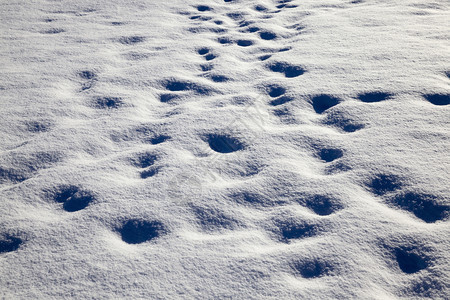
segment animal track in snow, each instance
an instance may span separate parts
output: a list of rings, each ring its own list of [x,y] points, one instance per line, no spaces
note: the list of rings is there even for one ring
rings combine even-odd
[[[157,156],[151,153],[147,153],[149,152],[139,155],[136,159],[133,160],[133,164],[138,167],[142,168],[146,168],[153,165],[156,161],[157,160]]]
[[[198,207],[194,206],[192,208],[201,228],[205,231],[209,232],[220,231],[225,229],[230,230],[234,229],[240,224],[234,218],[225,214],[217,209],[213,208]]]
[[[87,207],[91,202],[95,200],[95,196],[90,191],[84,190],[74,185],[59,185],[53,193],[53,201],[63,204],[63,209],[68,212],[75,212],[83,209]]]
[[[272,62],[268,64],[267,63],[266,67],[273,72],[282,73],[286,76],[284,77],[290,78],[297,77],[305,73],[305,71],[302,67],[293,65],[283,62]]]
[[[219,39],[218,37],[218,42],[221,44],[231,44],[232,42],[232,40],[228,37],[220,37]]]
[[[295,99],[291,96],[287,96],[285,95],[271,101],[269,105],[276,106],[282,105],[293,100]]]
[[[147,178],[155,176],[159,172],[159,168],[153,167],[152,167],[148,169],[143,171],[140,173],[140,177],[143,179],[147,179]]]
[[[418,254],[416,249],[411,249],[400,247],[394,250],[394,254],[399,267],[404,273],[411,274],[416,273],[424,269],[428,266],[428,259],[424,256]]]
[[[23,244],[23,240],[22,239],[12,235],[8,234],[1,234],[0,239],[0,253],[4,253],[11,252],[18,250],[21,245]]]
[[[435,105],[440,106],[449,105],[450,103],[450,94],[427,94],[423,97],[431,103]]]
[[[342,205],[339,202],[339,201],[334,198],[324,195],[315,195],[311,197],[309,197],[303,202],[305,202],[305,206],[312,210],[312,211],[318,215],[322,216],[326,216],[336,212],[341,209],[342,209]]]
[[[259,33],[259,34],[261,38],[261,39],[266,40],[272,40],[277,38],[275,37],[277,37],[275,33],[268,31],[263,31]]]
[[[396,175],[390,174],[376,174],[371,180],[368,186],[374,194],[379,195],[384,195],[390,192],[393,192],[400,189],[403,186],[402,181],[400,177]]]
[[[253,45],[254,43],[253,41],[244,39],[238,39],[240,40],[236,40],[238,41],[236,42],[238,46],[244,47],[248,47]]]
[[[331,162],[342,157],[343,155],[343,151],[339,149],[335,148],[324,148],[319,151],[318,155],[322,161],[327,162]]]
[[[197,51],[199,55],[204,55],[210,52],[210,49],[208,48],[199,48],[201,49],[197,49],[199,50]]]
[[[129,244],[140,244],[157,238],[167,233],[167,229],[162,222],[155,220],[147,221],[145,220],[135,219],[128,220],[119,228],[117,230],[120,234],[123,241]]]
[[[186,91],[193,91],[199,94],[204,95],[208,95],[212,92],[211,89],[189,81],[183,81],[174,79],[170,79],[163,82],[164,87],[168,90],[173,92]]]
[[[405,192],[397,195],[393,196],[388,199],[388,203],[389,203],[397,207],[410,212],[414,214],[418,218],[428,223],[433,223],[437,221],[446,219],[450,212],[450,206],[448,205],[438,203],[438,198],[433,195],[423,193],[409,192]]]
[[[333,271],[333,267],[328,263],[320,259],[307,259],[303,261],[294,262],[293,267],[294,271],[298,272],[301,276],[308,279],[321,277],[328,275]]]
[[[212,8],[208,6],[204,5],[199,5],[198,7],[197,5],[197,10],[201,12],[210,11],[212,10]]]
[[[50,122],[44,121],[29,121],[25,123],[25,124],[28,131],[36,133],[41,132],[45,132],[49,131],[52,125]]]
[[[375,92],[371,92],[360,94],[358,96],[359,100],[363,102],[370,103],[384,101],[393,96],[392,95],[392,94],[384,92],[377,91]]]
[[[54,28],[47,30],[42,33],[46,34],[57,34],[65,32],[65,30],[61,28]]]
[[[119,43],[126,45],[133,45],[139,43],[144,42],[145,38],[141,36],[123,36],[125,37],[121,37],[118,39]]]
[[[96,97],[94,101],[94,107],[101,109],[114,109],[118,108],[123,105],[123,102],[121,98],[117,97]]]
[[[336,97],[328,95],[323,94],[321,95],[317,95],[313,97],[312,96],[311,102],[314,109],[316,113],[321,114],[332,107],[335,106],[340,103],[340,99]]]
[[[206,140],[208,143],[211,149],[217,152],[222,153],[229,153],[241,150],[244,148],[244,145],[237,139],[227,135],[215,134],[211,134],[207,136],[206,135]]]
[[[363,129],[366,126],[353,120],[348,116],[339,112],[335,112],[331,111],[323,122],[323,124],[338,128],[345,132],[350,133]]]
[[[319,233],[319,229],[316,225],[306,224],[308,223],[292,220],[277,220],[275,226],[275,232],[278,238],[281,242],[288,243],[294,240],[296,240],[314,236]]]

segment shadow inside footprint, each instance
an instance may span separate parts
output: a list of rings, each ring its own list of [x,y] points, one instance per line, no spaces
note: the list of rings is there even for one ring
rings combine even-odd
[[[297,77],[305,73],[305,71],[302,67],[298,66],[296,66],[281,62],[274,62],[267,65],[267,68],[274,72],[282,73],[286,76],[284,77],[290,78]]]
[[[146,242],[154,239],[166,233],[166,229],[163,223],[159,221],[148,221],[136,219],[131,219],[123,224],[121,228],[118,228],[118,232],[119,232],[123,241],[129,244],[138,244]]]
[[[424,95],[425,99],[429,101],[431,103],[435,105],[441,106],[450,104],[450,95],[448,94],[426,94],[428,95]]]
[[[144,37],[138,36],[123,36],[125,37],[121,37],[117,40],[122,44],[127,45],[131,45],[143,42],[145,39]]]
[[[87,80],[91,80],[95,78],[96,76],[94,72],[87,70],[83,70],[85,71],[82,71],[78,73],[79,77],[81,77],[83,79]]]
[[[301,276],[308,279],[322,277],[322,276],[329,275],[333,269],[330,264],[318,259],[310,259],[312,260],[307,260],[298,262],[293,265],[294,270],[300,273]]]
[[[392,94],[384,92],[377,91],[375,92],[371,92],[365,93],[358,95],[359,100],[363,102],[370,103],[384,101],[388,99],[388,98],[392,96]]]
[[[326,162],[331,162],[342,157],[343,155],[343,151],[339,149],[333,148],[326,148],[320,150],[319,155],[320,159]]]
[[[305,205],[315,213],[318,215],[323,216],[329,215],[341,209],[342,209],[342,205],[336,200],[335,199],[325,195],[317,195],[310,197],[305,201]]]
[[[319,95],[315,96],[311,99],[312,105],[316,113],[321,114],[330,108],[340,103],[340,99],[336,97],[328,95],[322,94],[323,95]]]
[[[401,188],[402,186],[402,182],[399,176],[394,175],[390,174],[378,174],[374,176],[374,177],[368,185],[368,186],[374,194],[379,195],[385,195],[386,193],[395,191]]]
[[[229,153],[241,150],[245,147],[243,145],[238,139],[225,135],[211,134],[206,137],[207,142],[208,142],[211,149],[217,152],[222,153]]]
[[[18,250],[20,246],[23,242],[22,239],[19,238],[11,235],[7,235],[2,238],[0,238],[0,253],[3,253],[10,252]]]
[[[402,248],[398,248],[394,250],[395,254],[395,257],[399,267],[405,273],[410,274],[418,272],[424,269],[428,266],[427,258],[419,255],[413,251],[406,249]]]
[[[268,40],[272,40],[276,38],[277,37],[275,33],[267,31],[262,31],[264,32],[260,32],[260,34],[259,34],[261,38],[261,39]]]
[[[286,89],[284,87],[277,85],[270,85],[266,88],[270,97],[278,97],[282,95],[286,92]]]
[[[73,185],[62,185],[57,188],[53,198],[57,203],[63,203],[63,209],[68,212],[75,212],[83,209],[87,207],[91,202],[95,200],[95,196],[89,191],[85,190]]]
[[[253,45],[253,41],[249,40],[244,40],[240,39],[242,40],[237,40],[237,45],[243,47],[247,47]]]
[[[437,221],[445,219],[449,215],[450,207],[449,205],[439,204],[436,196],[428,194],[417,193],[411,192],[407,192],[396,196],[390,199],[389,202],[398,207],[405,210],[412,212],[414,215],[427,223],[433,223]]]
[[[97,97],[95,100],[94,105],[96,108],[105,109],[114,109],[118,108],[123,105],[123,102],[121,98],[117,97]]]
[[[278,106],[284,104],[293,100],[294,100],[294,98],[290,96],[284,96],[280,97],[271,101],[270,104],[270,105],[274,106]]]

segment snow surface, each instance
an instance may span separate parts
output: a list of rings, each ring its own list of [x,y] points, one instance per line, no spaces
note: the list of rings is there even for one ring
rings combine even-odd
[[[0,299],[391,299],[450,298],[450,202],[449,183],[450,5],[448,1],[399,0],[187,1],[1,1],[1,50],[0,241]]]

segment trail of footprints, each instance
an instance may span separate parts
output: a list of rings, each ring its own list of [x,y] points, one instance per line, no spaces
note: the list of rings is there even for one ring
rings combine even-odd
[[[418,192],[408,187],[404,188],[404,180],[397,175],[389,174],[375,174],[371,181],[365,183],[369,191],[392,207],[409,212],[419,220],[430,223],[448,219],[450,211],[450,207],[444,204],[434,195]],[[310,223],[290,217],[278,217],[271,220],[267,229],[278,242],[287,244],[322,234],[327,229],[320,223]],[[315,113],[323,116],[322,124],[335,127],[345,133],[352,133],[365,127],[333,108],[343,101],[335,95],[320,94],[309,96],[308,100]],[[122,220],[115,230],[124,242],[130,244],[139,244],[156,239],[169,233],[168,227],[159,220],[133,218]],[[77,185],[63,184],[47,192],[48,198],[68,213],[80,212],[99,201],[94,192]],[[413,243],[407,244],[394,241],[381,246],[389,252],[401,271],[408,274],[419,272],[433,264],[427,256],[427,251]],[[216,232],[222,230],[232,230],[243,226],[239,221],[226,214],[216,207],[202,207],[192,205],[191,209],[201,228],[207,232]],[[189,81],[179,80],[175,78],[161,80],[161,86],[166,91],[160,94],[160,102],[165,103],[174,103],[186,93],[190,92],[204,96],[212,95],[215,91],[209,87]],[[319,218],[327,218],[346,208],[339,199],[327,194],[315,194],[296,200],[298,204],[307,208]],[[61,159],[57,155],[48,159],[39,159],[40,163],[33,161],[23,161],[24,170],[15,170],[0,166],[0,184],[9,183],[17,184],[24,181],[40,169]],[[292,270],[307,279],[331,275],[335,272],[333,264],[321,258],[305,256],[303,260],[291,262]],[[272,59],[274,54],[263,54],[256,58],[262,62],[262,67],[289,80],[303,75],[308,70],[302,66]],[[213,151],[224,155],[246,149],[245,143],[227,134],[210,134],[202,138]],[[156,175],[161,170],[156,166],[159,156],[152,152],[138,154],[131,162],[137,168],[142,180],[147,180]],[[229,194],[229,198],[242,205],[256,207],[260,206],[267,207],[286,204],[266,196],[244,191],[245,192]],[[288,89],[278,84],[265,85],[262,89],[270,98],[269,105],[287,111],[286,104],[299,100],[290,95]],[[199,47],[196,53],[206,61],[200,67],[204,76],[216,83],[226,83],[231,79],[223,75],[211,74],[214,68],[213,61],[219,57],[210,47]],[[245,20],[245,16],[237,11],[226,15],[248,34],[255,34],[263,41],[280,40],[279,36],[274,32],[258,28]],[[110,95],[91,98],[91,105],[94,109],[109,110],[119,109],[125,105],[123,98]],[[316,146],[316,157],[325,164],[331,164],[346,156],[344,150],[333,147]],[[0,234],[0,253],[17,251],[26,240],[19,235],[5,232]],[[217,39],[218,45],[225,46],[233,44],[243,48],[255,46],[255,39],[233,39],[225,28],[213,31],[221,35]],[[156,145],[168,141],[170,137],[163,134],[154,134],[146,127],[135,129],[135,135],[144,142]],[[195,9],[199,13],[188,18],[194,22],[212,22],[217,26],[224,25],[222,21],[203,13],[214,13],[214,9],[206,5],[198,5]],[[389,100],[395,95],[382,91],[370,91],[356,96],[361,102],[370,104]],[[82,70],[78,73],[82,92],[93,88],[99,76],[93,70]],[[274,11],[262,5],[257,5],[253,8],[266,18],[285,9],[298,7],[286,0],[278,2]],[[25,125],[28,131],[37,134],[51,130],[52,126],[51,122],[30,121]],[[424,99],[437,106],[444,106],[450,104],[450,94],[424,94]],[[145,42],[145,38],[140,36],[124,36],[117,39],[118,43],[129,46]],[[43,30],[43,34],[57,35],[66,31],[58,28]],[[120,22],[112,22],[112,26],[121,26]],[[337,165],[337,169],[345,170],[345,166]],[[121,137],[111,137],[118,142]],[[223,1],[232,4],[233,0]],[[280,51],[289,51],[288,47]],[[53,22],[52,18],[45,22]],[[296,25],[297,31],[302,29]]]

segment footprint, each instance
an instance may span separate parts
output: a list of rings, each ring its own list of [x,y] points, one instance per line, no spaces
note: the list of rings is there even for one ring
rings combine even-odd
[[[270,85],[266,87],[267,92],[269,95],[269,96],[273,98],[278,97],[284,94],[285,94],[286,90],[284,87],[277,85]]]
[[[149,140],[151,144],[155,145],[160,144],[170,139],[170,137],[166,135],[158,135],[154,137]]]
[[[197,51],[199,55],[204,55],[210,52],[210,49],[206,48],[201,48]]]
[[[32,176],[40,170],[47,168],[56,163],[61,161],[62,157],[61,153],[55,152],[35,152],[37,153],[25,154],[14,154],[8,157],[11,162],[15,167],[14,168],[4,167],[0,167],[0,184],[9,183],[17,184],[26,180]]]
[[[47,30],[42,33],[46,34],[57,34],[65,32],[65,30],[61,28],[54,28]]]
[[[212,70],[214,68],[212,64],[202,64],[204,65],[200,65],[200,67],[203,72],[207,72]]]
[[[325,195],[316,195],[306,199],[305,204],[305,206],[312,210],[312,211],[318,215],[322,216],[326,216],[334,213],[341,209],[342,209],[342,205],[335,199]]]
[[[49,131],[52,126],[50,122],[42,121],[30,121],[25,123],[26,127],[29,132],[39,133],[40,132],[45,132]]]
[[[208,77],[213,81],[218,83],[222,82],[226,82],[230,80],[231,79],[227,77],[222,75],[212,75]]]
[[[401,271],[407,274],[411,274],[416,273],[428,267],[428,258],[422,254],[422,255],[418,253],[417,249],[411,248],[407,248],[399,247],[394,250],[395,259]]]
[[[86,70],[78,73],[79,77],[80,77],[85,80],[87,80],[87,82],[82,83],[82,90],[86,90],[91,88],[93,85],[96,77],[95,73],[91,71]]]
[[[241,40],[237,40],[237,45],[242,47],[246,47],[251,46],[254,44],[253,41],[249,40],[239,39]]]
[[[290,243],[292,240],[296,240],[314,236],[318,234],[319,230],[317,226],[308,224],[304,222],[300,222],[293,220],[286,220],[284,221],[275,221],[276,225],[274,230],[276,234],[278,239],[282,242],[286,243]]]
[[[162,94],[158,97],[160,97],[160,101],[164,103],[169,103],[171,100],[179,98],[179,96],[174,94],[170,94],[164,93],[166,94]]]
[[[53,200],[59,203],[63,203],[63,209],[68,212],[75,212],[83,209],[87,207],[92,201],[96,200],[94,195],[89,191],[81,189],[77,186],[71,185],[60,185],[54,190]]]
[[[225,229],[226,230],[232,230],[239,226],[239,222],[233,218],[216,209],[208,208],[196,207],[192,207],[192,208],[201,228],[205,231],[210,232],[220,231]]]
[[[264,56],[260,56],[258,59],[262,61],[264,61],[270,58],[272,55],[262,55]]]
[[[146,168],[150,166],[154,165],[157,159],[157,156],[151,153],[149,153],[147,152],[140,155],[135,159],[132,160],[133,165],[134,165],[140,168]]]
[[[450,104],[450,94],[427,94],[423,97],[431,103],[435,105],[441,106]]]
[[[226,37],[220,37],[219,39],[218,37],[218,42],[221,44],[231,44],[232,42],[232,40],[230,38]]]
[[[322,94],[323,95],[318,95],[314,96],[311,100],[312,105],[316,113],[321,114],[330,108],[340,103],[340,99],[336,97],[328,95]]]
[[[83,70],[85,71],[80,71],[78,74],[80,78],[87,80],[91,80],[95,78],[96,76],[97,75],[93,72],[88,70]]]
[[[328,125],[339,129],[345,132],[350,133],[355,132],[364,128],[366,126],[353,120],[348,116],[347,115],[340,112],[336,112],[330,111],[323,123],[324,125]]]
[[[284,77],[290,78],[297,77],[305,73],[305,71],[302,67],[298,66],[291,65],[287,63],[283,62],[271,62],[273,63],[269,63],[266,67],[270,70],[274,72],[282,73],[286,76]]]
[[[4,253],[11,252],[18,250],[23,243],[23,240],[19,238],[12,235],[6,234],[2,234],[2,236],[0,236],[0,253]]]
[[[358,99],[363,102],[370,103],[384,101],[393,96],[392,95],[392,94],[384,92],[377,91],[375,92],[371,92],[360,94],[358,95]]]
[[[271,101],[270,104],[270,105],[274,106],[278,106],[284,104],[293,100],[294,100],[294,98],[290,96],[284,96],[280,97]]]
[[[259,33],[261,39],[266,40],[272,40],[276,38],[277,37],[275,33],[268,31],[264,31]]]
[[[217,56],[211,53],[209,55],[208,53],[205,57],[206,61],[210,61],[215,59]]]
[[[331,162],[342,157],[343,155],[343,151],[339,149],[335,148],[324,148],[323,150],[322,148],[318,154],[318,155],[322,161],[327,162]]]
[[[403,186],[402,181],[400,177],[396,175],[390,174],[376,174],[371,180],[368,186],[373,193],[380,196],[384,195],[390,192],[393,192],[400,189]]]
[[[254,8],[255,10],[260,12],[264,12],[268,10],[265,6],[261,5],[256,5]]]
[[[212,10],[212,8],[208,6],[204,5],[199,5],[198,7],[197,5],[197,10],[201,12],[210,11]]]
[[[433,195],[420,193],[410,192],[406,192],[390,198],[387,202],[397,207],[410,212],[414,214],[418,218],[428,223],[433,223],[442,220],[446,219],[449,215],[450,211],[450,206],[438,203],[437,197]]]
[[[211,89],[205,87],[189,81],[183,81],[174,79],[170,79],[163,82],[164,87],[168,90],[173,92],[184,91],[193,91],[199,94],[203,95],[207,95],[211,94]]]
[[[153,240],[161,236],[162,235],[167,234],[167,230],[163,223],[155,220],[149,221],[137,219],[131,219],[127,221],[119,228],[117,230],[120,234],[123,241],[129,244],[138,244]]]
[[[334,268],[328,263],[320,259],[309,259],[293,263],[293,270],[297,272],[304,278],[309,279],[322,277],[328,275],[330,275]]]
[[[247,32],[252,33],[256,32],[260,30],[260,28],[252,26],[251,28],[250,26],[247,30]]]
[[[242,20],[244,17],[245,16],[241,13],[236,12],[232,13],[228,13],[227,16],[228,17],[233,20],[236,21]]]
[[[94,107],[101,109],[114,109],[118,108],[123,105],[123,102],[121,98],[117,97],[96,97],[94,101]]]
[[[121,37],[117,40],[122,44],[127,45],[133,45],[139,43],[144,42],[145,38],[141,36],[123,36],[125,37]]]
[[[147,178],[155,176],[159,172],[159,168],[150,168],[146,170],[145,170],[140,173],[140,177],[143,179],[147,179]]]
[[[241,150],[244,148],[244,145],[237,139],[227,135],[215,134],[211,134],[206,137],[206,141],[207,141],[211,149],[215,151],[215,152],[224,153],[229,153]]]

